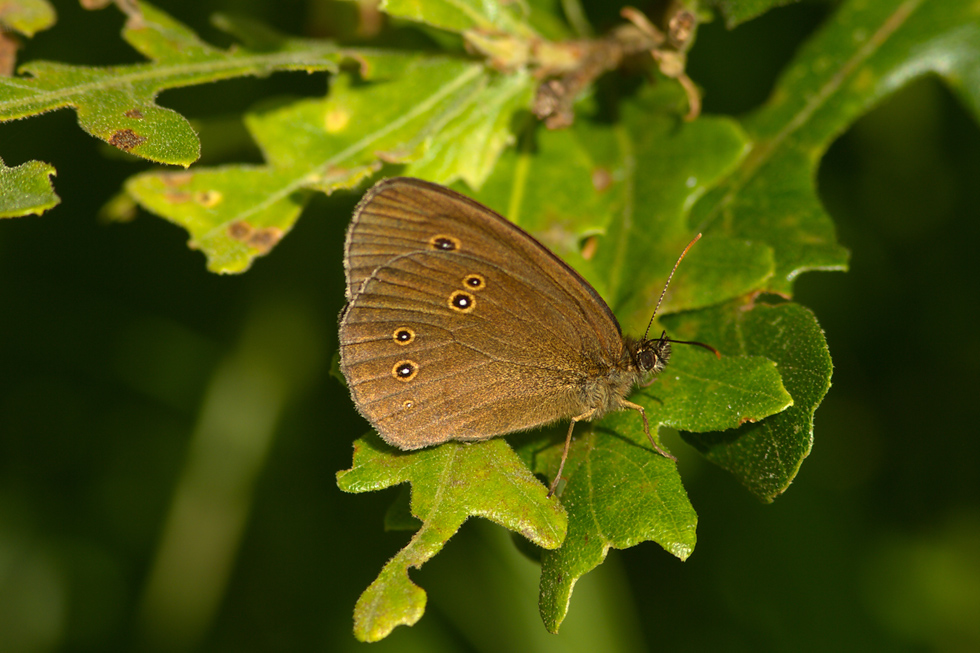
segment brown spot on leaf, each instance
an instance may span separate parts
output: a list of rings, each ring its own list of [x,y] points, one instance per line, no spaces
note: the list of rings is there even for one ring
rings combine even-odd
[[[336,133],[345,129],[350,122],[351,114],[348,110],[339,107],[335,107],[325,113],[324,120],[324,128],[329,133]]]
[[[403,150],[385,151],[376,151],[374,154],[377,158],[386,163],[395,164],[403,161],[408,155],[407,150],[401,149]]]
[[[594,187],[598,192],[604,192],[612,185],[613,179],[611,173],[604,168],[598,167],[592,171],[591,179]]]
[[[239,241],[247,241],[252,234],[254,230],[247,222],[241,221],[232,222],[228,227],[228,235],[232,238]]]
[[[145,142],[147,139],[139,135],[131,129],[124,129],[115,131],[108,141],[110,145],[112,145],[124,151],[129,151]]]
[[[184,203],[190,201],[192,197],[190,193],[182,192],[170,192],[164,194],[165,199],[169,202],[173,204],[177,204]]]
[[[259,250],[263,254],[267,253],[280,241],[283,236],[282,230],[275,227],[267,227],[255,231],[248,240],[249,245]]]
[[[188,184],[193,178],[192,173],[186,172],[181,172],[179,173],[173,173],[159,176],[159,178],[165,186],[172,187],[182,186]]]
[[[347,178],[350,174],[348,169],[331,165],[311,183],[319,183],[327,185],[331,184],[338,180]]]
[[[221,192],[213,190],[206,191],[197,192],[194,199],[201,205],[210,209],[220,203],[223,198],[223,194]]]
[[[144,117],[141,111],[137,108],[133,108],[125,112],[125,116],[129,118],[141,120]]]
[[[269,252],[283,237],[283,233],[281,229],[274,227],[266,227],[259,229],[255,229],[247,222],[240,220],[230,224],[228,227],[228,235],[232,238],[238,241],[243,242],[259,251],[263,255]]]

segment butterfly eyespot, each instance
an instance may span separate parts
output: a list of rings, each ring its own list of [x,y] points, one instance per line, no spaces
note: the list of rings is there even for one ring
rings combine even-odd
[[[454,237],[442,234],[438,234],[429,239],[430,245],[435,249],[445,251],[454,251],[460,249],[461,243],[459,239]]]
[[[449,307],[456,312],[469,313],[475,308],[475,297],[470,293],[463,291],[454,291],[450,296],[448,302]]]
[[[410,381],[415,378],[418,372],[418,364],[410,360],[402,360],[395,364],[392,369],[392,376],[397,380],[405,382]]]
[[[469,274],[463,278],[463,284],[473,290],[478,291],[484,289],[486,286],[486,280],[482,275],[476,274]]]
[[[414,406],[414,402],[411,400],[405,400],[402,404],[402,408],[406,410],[412,409]]]
[[[392,337],[395,343],[402,346],[407,345],[415,340],[415,331],[407,327],[398,327],[393,333]]]

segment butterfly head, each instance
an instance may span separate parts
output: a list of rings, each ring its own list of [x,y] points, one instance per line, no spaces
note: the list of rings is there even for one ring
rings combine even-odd
[[[660,372],[665,368],[671,353],[671,342],[664,332],[659,339],[644,339],[639,342],[634,353],[635,364],[640,372],[656,374]]]
[[[720,353],[714,348],[704,343],[693,341],[670,340],[664,331],[658,339],[648,339],[647,335],[659,308],[664,299],[669,284],[681,261],[690,249],[701,237],[700,232],[687,246],[675,263],[654,310],[643,337],[636,344],[629,347],[632,358],[632,365],[642,374],[654,376],[663,370],[666,366],[671,353],[671,342],[700,346],[713,352],[720,359]]]

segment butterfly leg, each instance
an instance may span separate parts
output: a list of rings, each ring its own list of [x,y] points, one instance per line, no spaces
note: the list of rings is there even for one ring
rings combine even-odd
[[[675,462],[677,461],[676,457],[663,449],[658,445],[652,436],[650,430],[647,416],[643,407],[627,400],[621,400],[620,407],[630,409],[636,410],[642,415],[644,430],[651,444],[655,450],[665,457]]]
[[[640,388],[646,388],[650,386],[657,380],[657,376],[653,375],[655,376],[652,376],[647,380],[639,385]]]
[[[562,477],[563,470],[569,451],[572,434],[575,424],[579,421],[589,420],[597,411],[593,409],[583,414],[572,418],[571,420],[565,441],[562,455],[559,467],[555,477],[549,489],[547,496],[549,498],[553,495]]]

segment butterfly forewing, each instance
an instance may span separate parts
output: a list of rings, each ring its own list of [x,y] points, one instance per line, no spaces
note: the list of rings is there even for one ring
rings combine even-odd
[[[430,248],[429,239],[440,235],[459,238],[465,246],[461,252],[479,256],[504,268],[512,276],[521,277],[534,288],[540,279],[551,279],[553,285],[561,289],[561,296],[552,298],[577,320],[593,328],[601,346],[610,350],[619,344],[621,333],[615,317],[603,300],[584,279],[530,235],[498,214],[471,199],[441,186],[410,178],[391,178],[377,184],[369,190],[356,209],[347,236],[345,255],[348,301],[356,294],[359,286],[379,268],[400,255]]]

